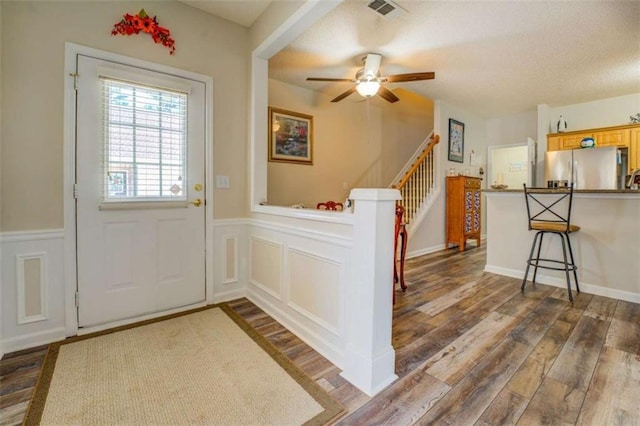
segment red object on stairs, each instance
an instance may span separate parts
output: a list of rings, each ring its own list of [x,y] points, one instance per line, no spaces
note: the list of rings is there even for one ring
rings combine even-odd
[[[407,287],[404,280],[404,266],[406,251],[408,236],[405,223],[403,222],[404,208],[397,203],[395,213],[394,244],[394,272],[393,295],[393,302],[395,305],[395,284],[399,282],[403,293]],[[397,246],[400,239],[400,247]],[[398,257],[398,251],[400,252]],[[399,268],[398,265],[398,260],[399,262]]]

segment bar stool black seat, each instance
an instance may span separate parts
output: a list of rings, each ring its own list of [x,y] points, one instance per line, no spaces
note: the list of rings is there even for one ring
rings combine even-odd
[[[580,292],[577,275],[577,267],[575,263],[570,240],[570,234],[579,231],[580,227],[570,223],[573,193],[573,185],[566,188],[536,188],[528,187],[524,183],[524,191],[527,209],[529,231],[536,231],[532,245],[521,289],[524,293],[525,287],[530,267],[534,267],[532,283],[535,283],[537,268],[565,271],[569,300],[573,302],[569,271],[573,272],[577,292]],[[562,260],[544,258],[540,258],[543,236],[548,233],[559,235],[562,246]],[[537,245],[537,253],[534,257]]]

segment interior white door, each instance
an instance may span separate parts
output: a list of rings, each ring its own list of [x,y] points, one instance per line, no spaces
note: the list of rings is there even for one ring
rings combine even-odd
[[[205,83],[78,54],[77,60],[76,216],[77,238],[78,318],[79,327],[93,326],[205,301]]]

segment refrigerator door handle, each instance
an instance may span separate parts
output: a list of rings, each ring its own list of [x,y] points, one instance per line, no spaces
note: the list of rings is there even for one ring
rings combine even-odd
[[[578,162],[579,161],[575,160],[573,165],[572,172],[573,176],[572,177],[572,181],[574,188],[574,189],[578,189]]]

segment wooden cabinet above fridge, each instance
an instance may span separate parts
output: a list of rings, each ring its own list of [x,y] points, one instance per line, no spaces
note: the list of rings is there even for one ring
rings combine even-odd
[[[614,146],[628,149],[629,165],[630,170],[640,167],[640,135],[640,124],[630,124],[619,126],[580,130],[568,132],[547,134],[547,151],[569,150],[581,148],[581,143],[584,138],[593,138],[596,148],[601,147]]]

